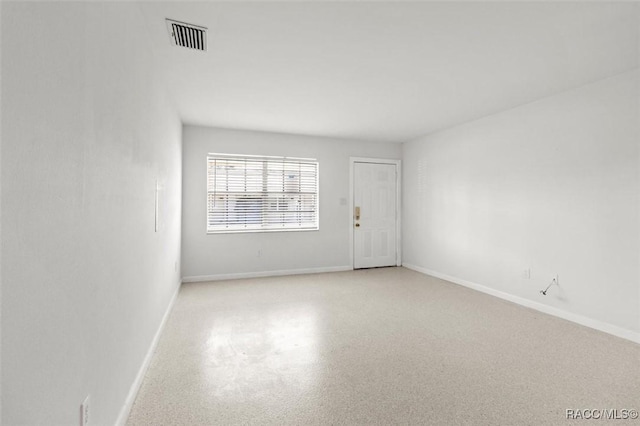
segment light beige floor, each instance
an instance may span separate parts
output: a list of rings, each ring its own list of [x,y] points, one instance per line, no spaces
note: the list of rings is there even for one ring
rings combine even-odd
[[[295,424],[557,424],[565,422],[565,409],[640,409],[640,345],[533,311],[444,281],[401,268],[390,268],[347,272],[183,285],[129,419],[129,425]],[[639,423],[619,419],[616,425]]]

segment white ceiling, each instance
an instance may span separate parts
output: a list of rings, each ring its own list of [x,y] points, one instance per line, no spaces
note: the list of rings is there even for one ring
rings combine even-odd
[[[146,2],[140,5],[160,65],[165,69],[167,82],[184,123],[192,124],[381,141],[402,142],[439,129],[462,123],[638,67],[638,3],[529,3],[271,2],[246,3]],[[208,53],[171,46],[164,18],[169,18],[209,27]]]

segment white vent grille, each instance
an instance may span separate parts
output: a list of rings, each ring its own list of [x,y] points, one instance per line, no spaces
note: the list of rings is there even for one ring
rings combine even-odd
[[[176,21],[170,19],[166,19],[170,37],[173,45],[204,51],[207,51],[207,28],[199,26]]]

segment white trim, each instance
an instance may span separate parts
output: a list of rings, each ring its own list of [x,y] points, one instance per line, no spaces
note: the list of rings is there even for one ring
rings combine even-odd
[[[350,158],[349,167],[349,190],[348,209],[349,221],[348,219],[349,227],[349,257],[350,261],[351,269],[354,269],[354,212],[354,165],[355,161],[354,158]]]
[[[116,422],[116,426],[124,426],[127,421],[141,385],[156,349],[161,335],[178,295],[181,286],[179,283],[165,312],[145,357],[136,377],[130,388],[129,392]]]
[[[285,156],[278,156],[258,155],[238,154],[216,153],[211,153],[211,152],[206,155],[213,156],[219,156],[232,158],[239,159],[249,158],[257,160],[263,159],[268,160],[284,160],[305,161],[311,163],[316,163],[318,159],[314,158],[293,157]]]
[[[354,184],[354,163],[392,164],[396,166],[396,266],[402,266],[402,200],[401,196],[402,160],[361,157],[350,157],[349,167],[349,221],[350,225],[349,230],[349,252],[351,269],[354,269],[354,238],[353,221],[354,203],[353,205],[354,192],[353,188]]]
[[[404,263],[403,267],[428,275],[448,281],[480,292],[485,293],[534,310],[560,318],[634,342],[640,344],[640,333],[594,319],[573,313],[501,291],[490,288],[480,284],[447,275],[436,271],[410,264]]]
[[[333,272],[349,271],[353,269],[351,266],[337,266],[335,267],[328,267],[310,268],[286,270],[262,271],[258,272],[236,273],[210,275],[192,276],[183,277],[182,282],[184,283],[201,282],[227,280],[253,278],[278,276],[297,275]]]
[[[245,229],[223,230],[207,231],[206,233],[207,235],[226,234],[236,234],[259,233],[287,232],[303,232],[307,231],[310,232],[320,231],[319,226],[312,228],[299,228],[265,229]]]

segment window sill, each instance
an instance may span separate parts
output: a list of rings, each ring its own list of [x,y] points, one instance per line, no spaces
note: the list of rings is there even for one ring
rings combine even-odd
[[[319,231],[319,227],[314,228],[289,229],[260,229],[238,230],[230,230],[208,231],[207,230],[206,235],[227,234],[234,234],[257,233],[263,233],[286,232],[308,232]]]

